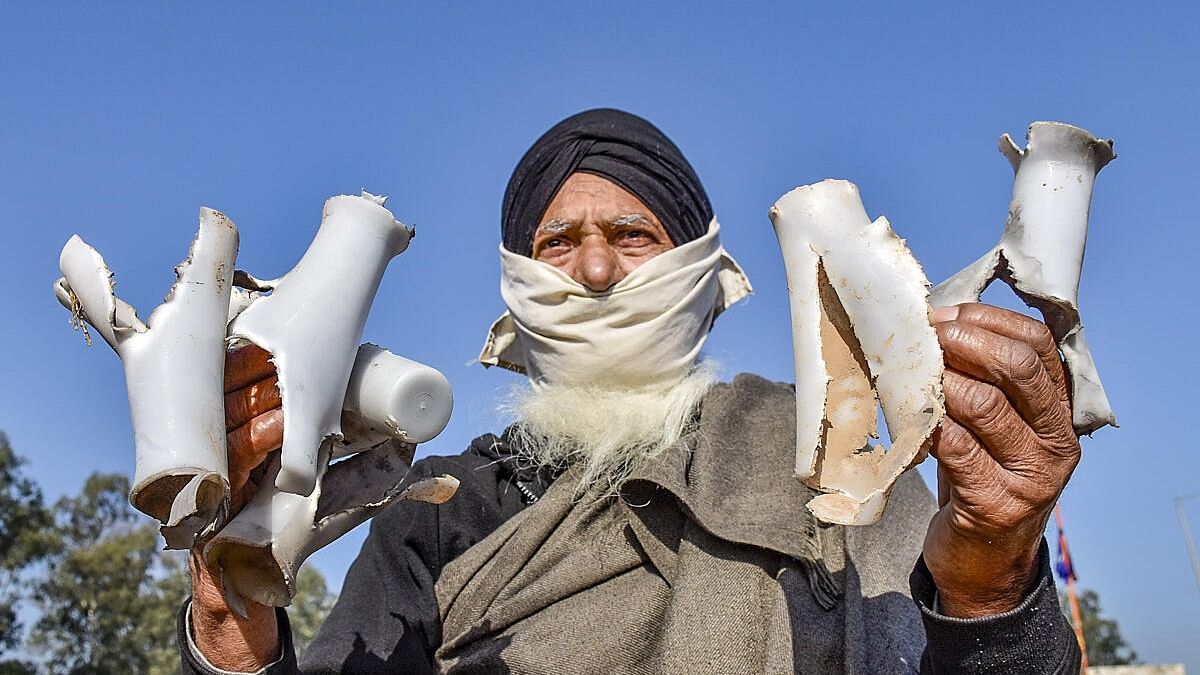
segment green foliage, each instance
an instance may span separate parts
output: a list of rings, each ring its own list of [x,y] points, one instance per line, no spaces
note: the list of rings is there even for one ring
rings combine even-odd
[[[144,522],[125,504],[129,481],[120,475],[92,474],[79,496],[60,499],[54,507],[56,548],[47,558],[46,573],[35,586],[34,598],[43,613],[32,629],[29,645],[42,656],[52,673],[151,673],[174,657],[174,612],[182,598],[166,581],[180,566],[158,550],[158,533],[154,526]]]
[[[34,595],[43,613],[33,628],[28,646],[45,657],[45,665],[54,673],[147,673],[153,675],[178,672],[179,662],[175,631],[177,611],[190,589],[186,561],[182,552],[161,552],[157,528],[127,506],[128,481],[120,475],[92,474],[79,496],[60,499],[54,508],[56,543],[53,551],[47,558],[47,572],[35,587]],[[298,648],[311,640],[334,601],[319,573],[305,567],[298,578],[298,594],[290,611]]]
[[[54,505],[55,529],[60,549],[84,546],[96,540],[101,534],[124,525],[130,525],[138,522],[139,517],[128,505],[126,500],[129,487],[129,480],[122,475],[93,473],[86,481],[82,493],[74,497],[63,497]]]
[[[297,577],[297,594],[288,610],[288,616],[292,631],[294,644],[298,655],[302,653],[313,638],[336,601],[336,595],[329,592],[324,577],[317,571],[309,567],[302,567]]]
[[[14,452],[6,436],[0,431],[0,653],[20,645],[22,627],[17,618],[17,607],[27,595],[21,572],[45,556],[50,549],[52,538],[49,534],[51,522],[51,514],[44,504],[42,493],[38,486],[23,474],[21,468],[25,461]],[[0,662],[0,675],[7,672],[21,672],[13,662]]]
[[[0,675],[27,675],[42,672],[98,675],[137,673],[164,675],[180,671],[175,632],[177,613],[190,588],[185,553],[159,551],[162,543],[155,525],[127,505],[128,480],[122,475],[96,473],[89,477],[79,495],[60,498],[52,508],[46,508],[40,488],[20,471],[24,461],[14,453],[6,438],[0,432]],[[310,642],[335,600],[319,572],[304,567],[297,578],[297,595],[288,611],[298,651]],[[40,614],[25,642],[26,654],[40,656],[40,663],[3,658],[6,651],[20,646],[22,627],[17,624],[18,605],[29,598]]]
[[[1094,590],[1085,590],[1078,597],[1081,619],[1089,666],[1130,665],[1138,663],[1137,654],[1123,638],[1117,621],[1103,616],[1098,595]],[[1060,592],[1059,602],[1070,623],[1074,626],[1068,598]]]
[[[0,661],[0,675],[37,675],[37,670],[35,665],[29,662],[14,660]]]

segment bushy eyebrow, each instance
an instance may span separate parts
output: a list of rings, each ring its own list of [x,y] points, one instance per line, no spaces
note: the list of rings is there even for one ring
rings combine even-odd
[[[631,213],[617,216],[607,224],[612,227],[621,227],[634,224],[645,224],[649,223],[649,219],[643,214],[637,213]],[[559,218],[553,218],[541,224],[538,229],[543,233],[552,234],[560,234],[564,232],[572,226],[572,222]]]
[[[552,234],[560,234],[565,231],[571,226],[570,222],[563,219],[553,218],[543,223],[539,226],[539,230]]]
[[[571,222],[564,220],[559,217],[554,217],[538,226],[538,229],[549,234],[561,234],[571,227]],[[608,225],[615,227],[622,227],[628,225],[634,225],[635,222],[645,223],[649,221],[648,217],[641,214],[626,214],[615,217]]]
[[[638,223],[648,223],[648,219],[645,215],[637,213],[629,213],[613,219],[612,224],[614,226],[623,226]]]

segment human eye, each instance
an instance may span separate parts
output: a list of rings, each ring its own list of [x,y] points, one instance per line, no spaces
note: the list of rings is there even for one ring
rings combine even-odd
[[[574,248],[574,242],[566,235],[550,236],[542,241],[536,243],[534,258],[540,260],[549,262],[567,257]]]
[[[618,232],[616,236],[616,243],[622,247],[632,249],[637,249],[656,243],[654,236],[650,232],[643,228],[631,227]]]

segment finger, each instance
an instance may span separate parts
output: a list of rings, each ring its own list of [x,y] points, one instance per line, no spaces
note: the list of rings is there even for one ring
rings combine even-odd
[[[1055,339],[1046,324],[1026,315],[1006,309],[979,303],[969,303],[958,306],[958,314],[956,320],[974,325],[997,334],[1026,343],[1036,351],[1046,371],[1059,390],[1061,400],[1068,401],[1068,389],[1064,366]]]
[[[279,408],[258,416],[235,429],[227,435],[231,490],[238,491],[245,485],[249,473],[263,461],[269,453],[281,447],[283,439],[283,412]]]
[[[271,354],[255,345],[248,344],[226,353],[224,376],[224,392],[228,393],[269,377],[275,375],[275,369],[270,360]]]
[[[230,430],[237,428],[254,417],[280,407],[282,404],[277,377],[272,376],[267,379],[256,382],[245,387],[225,394],[225,412],[226,428]]]
[[[1065,418],[1069,423],[1069,412],[1035,350],[1027,344],[967,323],[952,321],[934,324],[949,367],[977,379],[993,384],[1001,389],[1037,435],[1052,435],[1060,429]]]
[[[266,481],[270,471],[273,464],[277,467],[279,451],[275,450],[267,454],[258,465],[254,466],[246,473],[244,479],[240,474],[238,478],[240,487],[237,491],[231,490],[230,511],[230,518],[237,514],[246,503],[256,495]]]
[[[979,482],[983,476],[993,475],[998,467],[995,460],[985,451],[982,445],[969,430],[949,417],[944,417],[940,423],[937,431],[938,437],[931,449],[931,454],[937,459],[940,479],[943,469],[952,491],[954,486],[964,486]]]
[[[955,370],[947,369],[944,374],[943,383],[947,413],[954,421],[967,429],[980,443],[985,451],[1007,470],[1020,470],[1037,459],[1030,454],[1038,455],[1042,444],[1001,390],[995,386],[967,376]]]

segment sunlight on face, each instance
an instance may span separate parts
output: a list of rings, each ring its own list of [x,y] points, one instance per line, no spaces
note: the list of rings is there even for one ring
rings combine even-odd
[[[609,180],[592,174],[576,173],[567,179],[547,208],[534,237],[532,258],[554,266],[591,290],[599,292],[608,289],[648,260],[675,247],[669,236],[655,214],[640,199]]]

